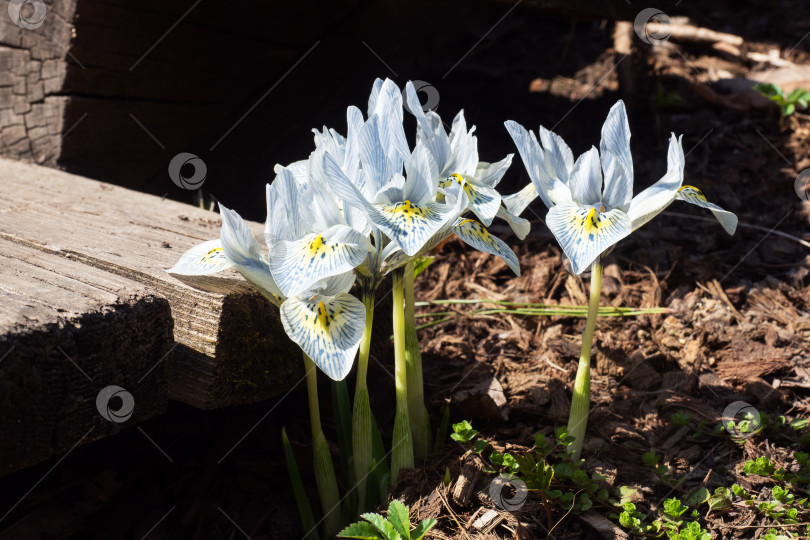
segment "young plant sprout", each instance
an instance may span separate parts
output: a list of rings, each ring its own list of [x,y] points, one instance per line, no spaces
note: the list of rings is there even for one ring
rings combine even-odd
[[[535,136],[513,121],[507,121],[505,125],[516,145],[532,182],[533,189],[525,188],[505,202],[513,212],[524,209],[538,195],[549,209],[546,222],[569,260],[573,273],[578,275],[591,268],[591,284],[588,314],[574,387],[567,433],[575,438],[570,450],[574,459],[579,458],[583,444],[590,401],[590,354],[600,297],[603,258],[615,244],[649,221],[676,200],[682,200],[710,210],[729,234],[734,234],[737,223],[737,216],[709,202],[697,188],[683,185],[684,157],[681,140],[672,134],[669,145],[667,173],[655,184],[633,197],[633,167],[630,149],[630,131],[623,102],[619,101],[612,107],[603,126],[599,152],[593,147],[574,161],[572,152],[562,138],[541,126],[539,130],[541,145]]]

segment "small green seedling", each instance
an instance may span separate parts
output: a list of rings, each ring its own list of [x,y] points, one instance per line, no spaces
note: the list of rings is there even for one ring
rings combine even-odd
[[[422,521],[411,531],[409,507],[397,500],[393,500],[389,506],[387,519],[380,514],[372,513],[366,513],[361,516],[365,521],[357,522],[350,525],[337,535],[341,538],[350,538],[364,540],[421,540],[437,523],[435,519],[427,519]]]
[[[763,96],[769,99],[780,107],[782,117],[787,117],[794,113],[797,107],[806,108],[810,97],[810,92],[801,88],[797,88],[787,95],[780,86],[770,83],[761,83],[754,86],[753,89]]]
[[[791,537],[781,534],[780,534],[772,530],[767,532],[763,537],[762,535],[762,540],[790,540]]]
[[[774,475],[776,471],[776,466],[766,456],[762,456],[754,460],[746,461],[743,467],[743,472],[748,475],[756,475],[766,477],[770,477]]]
[[[609,491],[602,486],[607,478],[595,473],[590,476],[584,467],[584,459],[574,460],[566,450],[575,440],[569,435],[566,425],[556,428],[553,436],[540,433],[534,436],[534,448],[524,453],[511,453],[492,450],[488,454],[484,451],[491,447],[489,440],[478,438],[478,432],[466,421],[453,425],[453,439],[467,445],[485,461],[483,472],[490,474],[497,474],[516,479],[524,484],[526,489],[539,497],[546,511],[547,528],[553,528],[552,509],[555,505],[575,514],[579,514],[592,508],[596,502],[603,505],[612,503]]]
[[[689,507],[685,505],[677,498],[670,498],[665,501],[663,505],[665,517],[679,524],[681,524],[675,520],[689,510]]]
[[[676,532],[674,531],[668,531],[668,537],[672,540],[712,540],[712,535],[702,528],[698,522],[688,522],[683,528]]]
[[[678,411],[670,415],[670,420],[672,424],[679,427],[688,425],[691,415],[688,413],[686,413],[682,410],[678,410]]]
[[[469,442],[478,435],[478,431],[474,430],[470,422],[465,420],[452,426],[453,432],[450,436],[453,440],[461,443],[465,443]]]

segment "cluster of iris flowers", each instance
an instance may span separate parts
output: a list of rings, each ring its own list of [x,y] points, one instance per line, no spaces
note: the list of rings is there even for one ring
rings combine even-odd
[[[736,227],[736,216],[707,201],[697,188],[683,185],[684,156],[680,139],[670,137],[667,172],[659,181],[634,197],[629,125],[622,101],[613,106],[603,127],[600,149],[592,148],[576,159],[561,137],[541,127],[538,137],[513,121],[505,122],[532,182],[517,193],[502,197],[496,188],[512,161],[512,154],[495,163],[479,161],[475,127],[468,128],[462,110],[454,117],[449,134],[437,112],[423,110],[412,82],[406,84],[404,93],[393,81],[375,80],[365,116],[358,107],[348,107],[345,137],[333,129],[314,130],[315,148],[307,159],[275,168],[275,179],[266,186],[267,216],[264,232],[266,254],[238,213],[221,205],[221,238],[202,243],[186,252],[169,272],[180,275],[208,275],[233,267],[278,309],[285,332],[302,350],[307,377],[315,472],[326,535],[335,534],[341,525],[341,500],[331,455],[320,423],[316,367],[334,381],[344,380],[358,358],[351,425],[351,448],[340,448],[351,455],[350,493],[356,492],[356,511],[373,506],[402,469],[414,466],[414,457],[426,456],[432,447],[429,417],[424,401],[421,359],[414,318],[414,263],[453,234],[476,249],[499,257],[519,276],[519,261],[510,247],[487,230],[496,217],[505,221],[521,241],[529,233],[529,222],[519,216],[537,196],[549,207],[545,222],[557,239],[573,274],[591,270],[591,296],[568,428],[575,441],[570,450],[577,459],[582,449],[590,397],[589,357],[601,290],[601,259],[622,239],[679,199],[709,209],[731,235]],[[367,377],[373,315],[379,285],[390,273],[392,280],[396,412],[389,454],[383,454],[370,404]],[[410,147],[403,125],[405,109],[417,118],[415,145]],[[390,472],[380,478],[380,467],[390,454]]]

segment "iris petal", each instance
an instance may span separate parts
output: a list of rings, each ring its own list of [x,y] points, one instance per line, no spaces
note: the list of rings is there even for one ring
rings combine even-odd
[[[506,209],[502,207],[497,212],[496,217],[499,217],[508,223],[510,227],[517,237],[518,239],[523,240],[530,233],[530,222],[523,218],[517,216],[513,214]]]
[[[449,159],[450,155],[450,141],[443,127],[432,125],[424,111],[413,83],[410,80],[406,85],[406,101],[408,108],[415,117],[417,121],[417,138],[425,144],[439,167],[442,169]]]
[[[555,206],[549,210],[546,219],[546,223],[571,261],[572,267],[575,274],[579,274],[586,269],[606,250],[631,233],[631,221],[626,213],[617,209],[612,209],[605,212],[600,212],[592,207],[585,207],[570,203],[564,203]]]
[[[581,205],[596,205],[600,203],[602,194],[602,175],[599,154],[595,147],[591,147],[591,149],[581,155],[575,163],[570,174],[568,183],[573,201]]]
[[[734,213],[727,211],[715,204],[709,202],[700,190],[692,186],[687,185],[679,188],[676,198],[703,208],[710,210],[729,235],[733,235],[736,230],[738,219]]]
[[[454,208],[449,205],[432,202],[417,204],[405,199],[405,201],[388,204],[375,204],[369,208],[369,215],[372,221],[391,239],[398,244],[407,255],[412,256],[416,255],[433,235],[441,229],[454,214]]]
[[[628,211],[632,200],[632,193],[633,183],[632,178],[627,178],[625,170],[614,155],[608,152],[604,152],[601,157],[601,161],[604,174],[604,188],[602,194],[602,201],[608,208],[618,208],[626,212]]]
[[[184,253],[175,265],[170,269],[166,271],[173,274],[192,276],[201,276],[213,274],[227,269],[232,267],[232,265],[225,256],[220,239],[216,239],[204,242],[193,247]]]
[[[351,369],[361,339],[366,317],[365,308],[361,302],[347,293],[339,293],[333,297],[317,296],[308,299],[297,297],[287,299],[281,306],[281,320],[286,333],[315,363],[328,376],[334,380],[343,380]]]
[[[220,204],[222,223],[220,240],[223,248],[224,255],[240,274],[270,300],[283,295],[273,277],[269,266],[262,255],[257,241],[244,221],[237,212],[228,209]]]
[[[421,141],[416,146],[408,161],[406,163],[406,168],[407,180],[404,185],[404,198],[417,202],[436,199],[437,187],[438,168],[427,148]]]
[[[630,150],[630,129],[623,100],[619,100],[611,109],[602,127],[601,135],[600,150],[602,154],[610,154],[615,157],[624,174],[625,180],[630,182],[630,191],[632,195],[633,169],[632,157]],[[605,190],[608,191],[609,179],[605,178]],[[618,202],[610,202],[611,207],[619,206]]]
[[[529,184],[515,194],[504,196],[503,195],[502,200],[508,211],[518,217],[538,196],[538,192],[533,184]]]
[[[516,275],[520,276],[520,269],[517,257],[510,247],[501,240],[487,231],[482,224],[475,220],[469,219],[459,219],[454,226],[453,231],[459,238],[472,247],[480,251],[498,256],[503,260]]]
[[[502,178],[506,171],[511,165],[514,155],[510,153],[507,157],[495,163],[478,162],[474,176],[479,182],[490,187],[495,188]]]
[[[392,242],[388,244],[382,254],[382,258],[385,262],[386,268],[386,273],[390,272],[404,265],[416,257],[422,256],[428,253],[445,240],[452,235],[452,227],[447,227],[446,229],[442,229],[431,237],[422,247],[416,255],[410,256],[404,253],[398,244]]]
[[[496,215],[501,205],[501,196],[495,189],[485,185],[476,182],[474,183],[468,180],[464,185],[464,190],[469,200],[469,207],[481,220],[485,225],[489,226]]]
[[[505,124],[506,128],[516,145],[533,185],[535,188],[535,196],[539,196],[546,206],[550,208],[553,204],[548,195],[551,186],[551,182],[545,170],[544,157],[543,152],[536,138],[521,125],[513,121],[507,121]],[[520,214],[512,209],[513,213]]]
[[[563,139],[555,133],[541,126],[539,128],[540,139],[545,151],[545,166],[548,173],[554,178],[567,185],[570,172],[574,166],[574,162],[573,153]]]
[[[628,214],[632,222],[632,229],[635,230],[647,223],[673,202],[683,182],[684,160],[684,155],[680,138],[676,138],[673,133],[670,138],[668,153],[668,163],[667,172],[660,180],[637,195],[631,201]]]
[[[357,231],[344,225],[336,225],[319,234],[310,233],[295,241],[282,241],[276,245],[269,259],[270,267],[279,287],[286,296],[294,296],[308,290],[314,282],[350,271],[364,261],[368,251],[367,238]]]

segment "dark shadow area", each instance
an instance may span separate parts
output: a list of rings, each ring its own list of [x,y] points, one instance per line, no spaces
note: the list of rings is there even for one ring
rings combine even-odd
[[[570,100],[527,91],[532,79],[571,75],[590,64],[611,45],[611,23],[590,18],[577,20],[528,6],[489,3],[425,2],[402,7],[395,3],[317,4],[261,4],[227,13],[233,8],[202,2],[174,28],[158,39],[189,8],[88,2],[77,5],[76,35],[70,52],[85,68],[70,62],[64,90],[69,97],[64,126],[76,126],[65,139],[59,164],[71,172],[190,202],[193,195],[172,184],[167,171],[170,160],[181,151],[200,156],[208,168],[203,190],[250,218],[264,220],[263,185],[273,179],[272,165],[305,159],[313,147],[310,130],[326,125],[345,133],[345,109],[353,104],[365,111],[371,84],[376,77],[391,77],[402,87],[407,80],[423,80],[434,86],[439,96],[438,110],[448,123],[463,108],[469,124],[476,124],[483,159],[495,161],[514,150],[502,123],[510,118],[533,124],[555,125],[563,136],[592,135],[589,126],[561,114],[570,108]],[[588,96],[578,113],[586,116],[592,103]],[[408,134],[415,130],[413,120],[407,119]],[[504,182],[517,184],[511,174]]]

